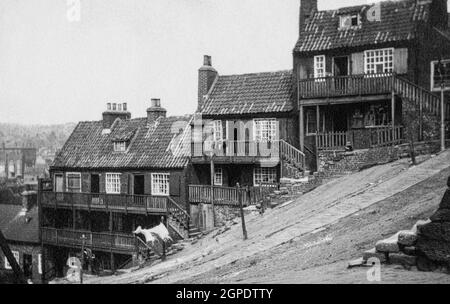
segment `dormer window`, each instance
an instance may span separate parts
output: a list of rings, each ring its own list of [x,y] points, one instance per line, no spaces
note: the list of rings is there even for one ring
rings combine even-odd
[[[358,27],[361,23],[359,14],[354,14],[356,15],[350,15],[340,16],[340,24],[339,28],[342,29],[349,29]]]
[[[127,142],[125,141],[118,141],[114,142],[114,151],[117,152],[125,152],[127,148]]]

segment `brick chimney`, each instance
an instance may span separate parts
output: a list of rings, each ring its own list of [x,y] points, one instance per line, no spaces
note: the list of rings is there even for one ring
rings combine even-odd
[[[312,17],[313,13],[317,11],[318,9],[318,0],[300,0],[299,21],[299,33],[301,33],[306,21],[311,17]]]
[[[119,118],[123,120],[127,120],[131,118],[131,113],[127,111],[127,103],[107,103],[107,109],[106,111],[102,113],[103,117],[103,129],[110,129],[112,125],[117,118]]]
[[[160,99],[153,98],[152,100],[151,98],[151,107],[147,109],[147,123],[149,124],[153,123],[160,117],[166,117],[166,113],[167,113],[166,109],[162,108]]]
[[[204,100],[204,96],[208,93],[216,78],[218,74],[216,70],[212,66],[211,56],[204,55],[204,59],[203,66],[199,69],[198,84],[198,105],[197,110],[199,111],[203,104]]]

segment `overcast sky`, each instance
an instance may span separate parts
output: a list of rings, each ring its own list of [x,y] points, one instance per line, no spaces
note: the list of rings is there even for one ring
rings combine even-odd
[[[213,65],[221,75],[292,69],[292,50],[298,35],[298,12],[299,0],[64,0],[0,0],[0,122],[6,122],[51,124],[87,120],[99,120],[107,102],[127,102],[133,117],[143,117],[152,97],[160,98],[169,115],[181,115],[195,111],[197,99],[197,70],[201,66],[204,54],[212,55]],[[319,0],[319,9],[330,9],[344,6],[367,3],[367,0]],[[80,20],[74,12],[76,1],[81,2]]]

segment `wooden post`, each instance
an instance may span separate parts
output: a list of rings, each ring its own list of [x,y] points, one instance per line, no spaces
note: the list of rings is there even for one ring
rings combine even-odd
[[[441,151],[444,151],[445,149],[445,114],[444,89],[444,83],[442,80],[441,85]]]
[[[320,131],[320,108],[318,104],[316,107],[316,132],[319,133]]]
[[[396,92],[392,91],[391,100],[391,114],[392,132],[392,136],[393,146],[395,146],[396,142],[394,139],[395,139],[395,93]]]
[[[83,284],[83,275],[84,257],[84,251],[86,236],[83,234],[81,238],[82,239],[81,256],[80,276],[80,284]]]
[[[247,232],[245,223],[245,219],[244,215],[242,199],[241,195],[240,186],[238,182],[236,185],[236,186],[238,197],[239,204],[240,208],[240,212],[242,225],[243,235],[244,240],[247,240],[248,236],[247,237]]]
[[[212,210],[213,222],[213,227],[216,227],[215,209],[214,204],[214,182],[215,170],[214,166],[213,151],[211,154],[210,166],[211,174],[211,192],[210,197]]]
[[[304,139],[305,135],[304,124],[304,109],[303,105],[300,105],[299,108],[299,129],[300,145],[300,149],[303,153],[304,151]]]
[[[0,246],[14,273],[16,280],[18,284],[27,284],[24,274],[21,269],[20,266],[16,260],[10,249],[4,236],[1,230],[0,231]]]
[[[161,238],[162,242],[162,252],[163,250],[161,259],[163,262],[166,258],[166,244],[164,240],[162,239]],[[161,223],[165,224],[166,228],[167,226],[167,221],[164,220],[164,216],[161,216]]]

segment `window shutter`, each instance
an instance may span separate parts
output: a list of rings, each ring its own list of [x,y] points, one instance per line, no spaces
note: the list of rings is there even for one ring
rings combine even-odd
[[[90,174],[88,173],[82,173],[81,176],[81,192],[88,193],[92,192],[91,191],[90,186]]]
[[[353,75],[357,75],[364,74],[364,53],[362,52],[358,53],[353,53],[351,57],[352,65],[351,63],[352,73]]]
[[[122,173],[120,176],[120,193],[123,194],[127,194],[128,192],[128,174]]]
[[[394,71],[398,74],[406,74],[408,71],[408,50],[409,49],[405,48],[394,49]]]
[[[169,181],[169,195],[172,196],[180,196],[180,175],[178,174],[170,174]]]
[[[106,193],[106,188],[105,183],[106,173],[105,175],[104,173],[99,175],[100,185],[100,193]]]

